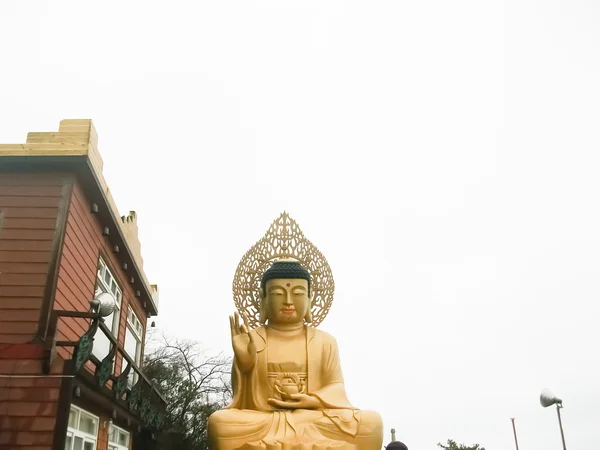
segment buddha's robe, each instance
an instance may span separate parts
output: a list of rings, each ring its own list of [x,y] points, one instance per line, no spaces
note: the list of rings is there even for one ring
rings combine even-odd
[[[272,373],[269,381],[268,341],[266,327],[260,327],[251,331],[257,350],[257,359],[253,369],[246,373],[242,372],[235,361],[232,368],[233,401],[227,408],[216,412],[209,419],[208,432],[212,450],[233,450],[243,447],[250,449],[317,449],[337,448],[363,450],[380,450],[382,442],[382,420],[377,412],[361,411],[353,406],[346,397],[337,344],[332,336],[322,331],[306,327],[307,366],[306,371],[306,393],[318,397],[324,405],[323,409],[315,410],[297,409],[293,410],[279,409],[270,405],[267,399],[276,397],[273,391]]]

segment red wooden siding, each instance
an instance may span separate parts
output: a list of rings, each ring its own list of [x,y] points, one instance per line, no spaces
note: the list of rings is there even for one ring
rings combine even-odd
[[[48,174],[14,174],[0,173],[0,344],[7,343],[13,344],[30,342],[35,336],[38,329],[44,291],[47,280],[52,248],[62,191],[63,176]]]
[[[50,450],[56,418],[61,378],[38,378],[42,373],[43,349],[36,343],[32,343],[37,334],[51,262],[55,233],[60,224],[58,220],[63,184],[67,175],[53,174],[0,173],[0,373],[10,377],[0,377],[0,448]],[[51,370],[52,374],[62,374],[62,362],[57,360]]]
[[[0,373],[10,375],[6,377],[0,377],[0,449],[27,449],[31,450],[35,448],[50,450],[53,438],[62,379],[58,377],[41,377],[44,354],[40,346],[36,344],[0,344]],[[63,370],[63,365],[61,361],[55,361],[50,370],[50,374],[55,375],[61,374]]]
[[[31,450],[36,449],[51,450],[60,392],[61,378],[28,378],[16,377],[14,378],[0,378],[0,448]],[[41,372],[41,360],[14,360],[0,359],[0,372],[8,370],[12,373],[29,373],[37,375]],[[58,374],[62,368],[59,364],[51,371]]]
[[[103,227],[108,224],[100,224],[96,217],[91,211],[91,206],[80,186],[75,184],[72,195],[60,267],[59,276],[54,308],[58,310],[70,310],[89,311],[89,301],[93,299],[96,282],[96,277],[99,257],[102,256],[122,289],[123,295],[119,323],[118,340],[124,344],[127,315],[127,308],[130,304],[145,327],[146,319],[142,306],[135,296],[133,289],[128,281],[128,275],[121,267],[121,263],[113,251],[108,238],[102,235]],[[76,340],[88,329],[89,321],[82,319],[72,319],[64,318],[59,321],[57,332],[57,340]],[[58,350],[58,354],[65,358],[70,358],[71,349],[63,348]],[[116,371],[120,370],[121,362],[118,356],[116,363]]]

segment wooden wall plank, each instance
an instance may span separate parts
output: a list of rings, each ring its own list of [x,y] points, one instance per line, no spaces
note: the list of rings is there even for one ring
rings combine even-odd
[[[31,401],[35,402],[54,401],[58,400],[58,389],[52,389],[36,387],[12,387],[14,388],[0,390],[0,401]]]
[[[24,335],[6,334],[2,334],[2,332],[0,329],[0,344],[21,344],[28,343],[32,340],[31,339],[30,335]]]
[[[0,445],[10,445],[10,448],[24,448],[29,450],[34,446],[51,446],[53,439],[53,432],[40,432],[24,431],[22,432],[2,433],[0,436]]]
[[[50,252],[52,247],[52,240],[39,241],[41,240],[3,240],[0,235],[0,251],[3,252],[5,251],[10,252]]]
[[[96,284],[96,280],[98,269],[96,264],[92,264],[90,260],[85,260],[78,253],[76,248],[74,251],[72,247],[65,247],[64,251],[65,255],[65,271],[76,276],[76,278],[73,278],[84,284],[88,284],[91,283],[94,287]],[[89,290],[94,291],[93,287]]]
[[[15,387],[25,387],[50,388],[54,387],[59,389],[61,384],[61,379],[59,378],[42,377],[38,378],[19,378],[0,378],[0,388]]]
[[[5,306],[2,310],[0,322],[24,322],[37,323],[39,319],[39,311],[30,309],[7,309]],[[1,328],[0,331],[4,331]]]
[[[41,296],[36,298],[36,297],[27,298],[19,297],[6,297],[0,296],[0,301],[3,309],[9,309],[32,310],[39,310],[42,301]]]
[[[2,251],[0,254],[0,262],[5,263],[42,263],[46,268],[50,260],[50,251]]]
[[[10,229],[4,228],[0,232],[0,239],[4,240],[27,241],[49,241],[51,242],[54,236],[54,229]]]
[[[58,209],[55,207],[39,207],[35,208],[27,207],[13,207],[4,211],[4,217],[7,219],[21,219],[28,218],[51,219],[56,219],[58,214]]]
[[[56,218],[5,218],[3,225],[2,225],[4,229],[23,229],[27,230],[34,229],[54,230],[56,225]]]
[[[1,404],[0,405],[0,416],[25,417],[52,417],[56,415],[57,411],[57,402],[6,402]]]
[[[24,335],[31,336],[35,334],[38,328],[38,323],[39,315],[36,320],[32,322],[23,322],[19,321],[11,322],[0,319],[0,329],[2,333],[8,335],[12,334],[17,335]],[[4,309],[1,314],[4,315]]]
[[[61,185],[6,185],[2,189],[2,196],[16,196],[39,197],[61,197]]]
[[[31,262],[6,262],[0,261],[0,274],[40,274],[47,275],[48,265],[49,264],[41,262],[39,263]]]
[[[89,303],[93,298],[93,292],[91,289],[89,293],[81,293],[78,286],[70,286],[70,283],[73,283],[67,273],[62,273],[60,276],[57,288],[57,298],[60,293],[60,301],[55,304],[55,310],[78,311],[89,311],[90,307]]]
[[[42,298],[44,291],[44,287],[34,286],[3,286],[0,292],[0,298],[5,297],[31,297]],[[0,305],[1,308],[1,302]]]
[[[65,248],[69,250],[74,257],[78,259],[78,265],[84,266],[87,264],[96,271],[98,263],[99,250],[101,247],[100,243],[96,242],[91,237],[81,233],[78,226],[68,223],[66,240],[65,244]]]
[[[17,173],[8,173],[4,172],[0,174],[0,186],[62,186],[61,177],[65,175],[64,173],[33,173],[29,174]]]
[[[46,274],[32,273],[19,274],[17,273],[0,273],[0,286],[46,286]]]
[[[54,207],[58,204],[59,197],[30,197],[10,196],[0,195],[0,207],[4,208],[15,207],[47,207]]]
[[[6,416],[1,418],[0,419],[0,430],[9,431],[16,431],[24,429],[27,429],[31,431],[54,431],[55,419],[46,417],[37,417],[33,419],[25,417],[16,417]]]

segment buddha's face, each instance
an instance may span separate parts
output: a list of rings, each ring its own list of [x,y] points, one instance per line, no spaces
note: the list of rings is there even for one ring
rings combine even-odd
[[[311,304],[308,288],[308,282],[303,279],[271,279],[266,284],[263,301],[266,307],[265,311],[270,324],[293,324],[302,322]]]

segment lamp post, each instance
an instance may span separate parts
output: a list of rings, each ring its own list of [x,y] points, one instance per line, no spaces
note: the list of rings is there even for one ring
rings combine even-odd
[[[556,407],[563,447],[563,450],[566,450],[566,446],[560,411],[562,408],[562,400],[554,395],[550,390],[544,389],[540,395],[540,402],[543,407],[548,407],[556,403]]]
[[[516,450],[520,450],[519,449],[518,443],[516,430],[515,423],[515,418],[511,418],[512,425],[514,436],[516,448]]]

